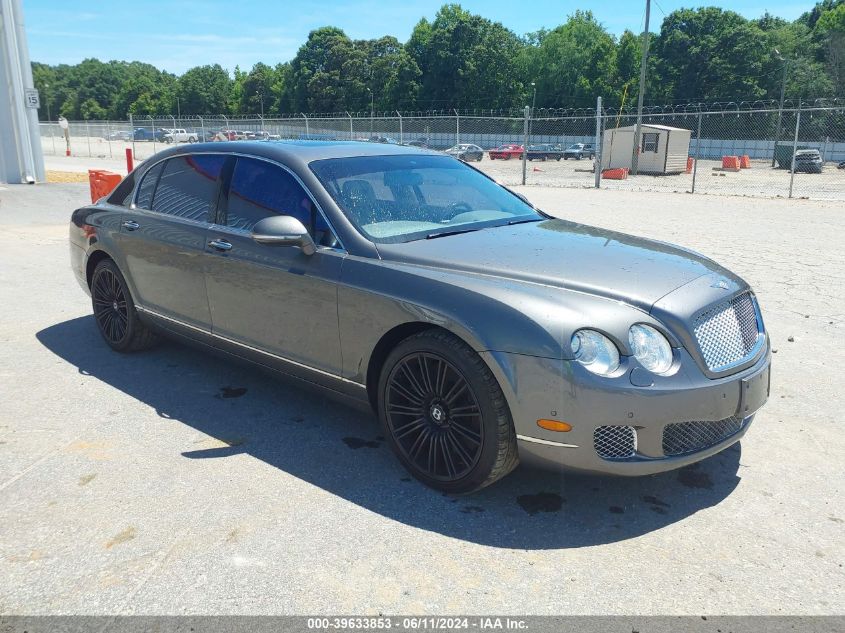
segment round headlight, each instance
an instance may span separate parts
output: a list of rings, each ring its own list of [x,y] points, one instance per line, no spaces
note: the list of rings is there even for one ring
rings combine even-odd
[[[614,372],[619,366],[619,353],[617,348],[611,340],[597,331],[586,329],[576,331],[571,339],[571,348],[575,359],[591,372],[600,375],[608,375]]]
[[[667,372],[672,364],[673,356],[671,347],[667,339],[653,327],[643,324],[634,324],[629,331],[629,342],[635,357],[645,369],[657,374]]]

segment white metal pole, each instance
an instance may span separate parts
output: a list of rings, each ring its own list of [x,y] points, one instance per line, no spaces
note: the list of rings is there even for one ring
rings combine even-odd
[[[526,105],[524,109],[524,138],[522,156],[522,185],[526,185],[527,156],[529,118],[530,116],[530,107]]]
[[[789,198],[792,198],[793,190],[793,185],[795,174],[795,155],[797,151],[797,146],[799,133],[801,114],[801,104],[799,100],[799,108],[797,112],[797,116],[795,129],[793,146],[792,151],[791,170],[789,192]]]
[[[595,188],[600,188],[601,174],[601,165],[602,161],[601,156],[602,149],[601,138],[601,126],[602,100],[601,96],[597,96],[595,130],[595,145],[594,174]]]

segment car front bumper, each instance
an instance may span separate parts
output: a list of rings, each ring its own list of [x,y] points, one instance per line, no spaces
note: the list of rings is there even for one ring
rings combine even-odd
[[[559,469],[626,476],[640,476],[676,469],[718,453],[741,439],[769,394],[771,350],[768,342],[753,366],[730,376],[713,380],[703,375],[684,349],[680,350],[680,369],[670,377],[654,377],[654,384],[646,387],[633,385],[631,378],[632,367],[623,375],[612,378],[595,377],[575,362],[492,352],[481,353],[498,377],[510,406],[515,425],[521,462]],[[602,457],[607,437],[621,437],[633,442],[633,450],[623,457]],[[556,432],[543,429],[536,424],[541,419],[564,421],[573,427],[570,432]],[[678,432],[686,443],[678,449]]]

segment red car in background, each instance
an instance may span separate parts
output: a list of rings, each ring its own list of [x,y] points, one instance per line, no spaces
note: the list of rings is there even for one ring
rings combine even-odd
[[[512,158],[521,159],[524,151],[523,145],[511,144],[506,144],[497,148],[489,150],[489,156],[491,160],[498,159],[508,160]]]

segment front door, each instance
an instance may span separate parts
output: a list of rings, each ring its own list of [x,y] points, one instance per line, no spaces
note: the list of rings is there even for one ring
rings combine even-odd
[[[208,264],[206,282],[214,334],[310,368],[335,375],[342,374],[337,311],[337,285],[345,252],[337,244],[310,196],[292,174],[277,164],[256,158],[238,157],[231,176],[227,195],[223,196],[218,222],[210,227],[207,242]],[[251,228],[260,220],[275,215],[291,215],[301,220],[318,243],[317,253],[308,256],[297,247],[258,244],[250,238]]]
[[[216,206],[219,179],[226,157],[221,155],[200,155],[175,156],[151,168],[142,179],[134,206],[124,215],[121,231],[121,249],[135,301],[141,308],[208,331],[211,323],[205,283],[205,251],[209,219]]]

